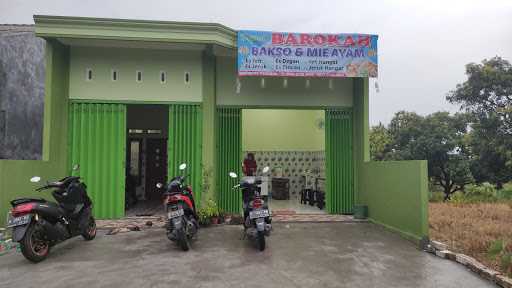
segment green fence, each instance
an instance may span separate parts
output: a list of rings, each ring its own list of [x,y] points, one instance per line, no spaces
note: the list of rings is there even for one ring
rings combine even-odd
[[[232,171],[240,175],[241,171],[241,140],[241,109],[237,108],[217,108],[217,129],[216,127],[217,137],[217,182],[217,197],[220,208],[227,212],[238,213],[241,211],[241,191],[231,189],[236,184],[236,180],[229,177],[228,173]]]
[[[69,165],[80,164],[80,170],[73,174],[82,177],[88,188],[88,193],[94,204],[93,213],[98,218],[118,218],[124,216],[125,180],[126,114],[126,107],[122,104],[97,104],[73,103],[70,109],[69,146]]]
[[[170,105],[169,110],[169,127],[168,150],[168,179],[181,174],[177,167],[182,163],[187,163],[188,167],[186,173],[191,174],[188,178],[188,183],[191,184],[194,191],[194,196],[197,206],[200,206],[201,197],[202,175],[202,113],[200,105]]]
[[[325,113],[326,124],[325,127],[326,142],[325,140],[326,152],[326,207],[328,212],[332,214],[350,214],[353,212],[354,200],[354,180],[352,144],[352,111],[348,110],[332,110],[328,109]]]

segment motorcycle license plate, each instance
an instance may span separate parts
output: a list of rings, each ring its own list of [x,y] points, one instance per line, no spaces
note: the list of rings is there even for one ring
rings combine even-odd
[[[176,218],[184,215],[184,210],[182,209],[178,209],[176,210],[172,210],[168,212],[168,219]]]
[[[10,213],[7,224],[7,228],[14,227],[28,224],[30,222],[31,218],[31,214],[27,214],[19,217],[13,217]]]
[[[264,209],[260,210],[254,210],[249,212],[250,219],[261,218],[269,217],[269,210],[267,209]]]

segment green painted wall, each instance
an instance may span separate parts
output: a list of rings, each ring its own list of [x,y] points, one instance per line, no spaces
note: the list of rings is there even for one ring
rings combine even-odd
[[[355,78],[353,87],[354,91],[353,124],[353,147],[354,179],[355,203],[358,203],[358,199],[360,192],[360,187],[361,178],[359,177],[362,168],[362,164],[370,160],[369,143],[369,82],[367,78]]]
[[[399,232],[404,236],[417,242],[424,237],[428,237],[428,193],[427,170],[427,161],[381,161],[377,162],[369,162],[362,164],[359,202],[368,206],[370,220]]]
[[[41,176],[43,180],[53,180],[63,178],[67,173],[67,152],[68,89],[69,49],[56,42],[50,40],[46,45],[46,68],[44,120],[43,141],[43,161],[11,160],[0,160],[0,227],[5,226],[7,212],[10,207],[9,201],[18,197],[44,197],[51,200],[49,192],[43,193],[33,191],[38,186],[28,181],[33,175]]]
[[[70,74],[70,83],[69,94],[71,99],[92,100],[127,101],[148,101],[159,102],[166,101],[189,102],[200,102],[202,98],[202,64],[201,51],[160,50],[117,48],[71,47]],[[88,68],[92,69],[93,78],[90,82],[86,80],[86,72]],[[165,71],[167,76],[165,85],[160,82],[160,71]],[[135,74],[138,70],[142,71],[142,83],[137,83]],[[118,81],[112,81],[112,69],[118,70]],[[185,71],[190,73],[190,83],[186,84],[184,78]]]
[[[319,151],[324,150],[325,140],[325,130],[317,127],[318,121],[324,121],[325,115],[323,110],[260,109],[244,109],[242,112],[242,149],[245,151]]]
[[[417,242],[424,237],[428,237],[428,218],[427,214],[428,202],[427,165],[426,161],[371,162],[369,151],[369,84],[367,78],[356,78],[354,82],[354,101],[353,116],[354,122],[353,137],[354,176],[355,202],[359,204],[368,205],[370,220],[393,230],[412,240]]]
[[[216,161],[215,157],[216,153],[215,135],[216,121],[216,98],[215,89],[217,68],[216,67],[216,59],[210,48],[202,54],[202,58],[203,86],[202,90],[203,94],[203,101],[202,106],[203,110],[203,142],[202,157],[203,163],[202,172],[203,176],[202,189],[202,199],[201,203],[206,203],[206,200],[211,199],[215,199],[216,175]]]
[[[217,104],[221,105],[250,106],[281,107],[325,107],[329,106],[346,107],[352,107],[353,83],[352,78],[338,78],[334,79],[320,78],[310,78],[310,87],[306,89],[306,82],[307,78],[288,78],[288,83],[287,88],[283,87],[283,77],[265,77],[265,88],[261,88],[261,77],[240,77],[240,93],[237,93],[236,68],[236,58],[224,57],[217,57],[217,71],[222,72],[217,74]],[[329,86],[329,81],[332,81],[332,90]]]

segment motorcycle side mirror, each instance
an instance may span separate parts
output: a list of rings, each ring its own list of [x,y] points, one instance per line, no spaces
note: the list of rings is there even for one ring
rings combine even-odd
[[[79,164],[75,164],[72,168],[73,171],[78,171],[80,167],[80,165]]]
[[[238,177],[236,173],[234,172],[229,172],[229,176],[232,178],[237,178]]]
[[[270,169],[270,168],[271,167],[267,166],[263,168],[262,172],[264,173],[268,173]]]
[[[183,164],[179,165],[179,170],[185,170],[187,166],[187,164],[185,163],[181,163]]]
[[[36,176],[32,177],[30,180],[30,182],[35,183],[36,183],[40,182],[41,178],[42,177]]]
[[[162,188],[163,186],[163,184],[161,183],[157,183],[156,186],[158,188]]]

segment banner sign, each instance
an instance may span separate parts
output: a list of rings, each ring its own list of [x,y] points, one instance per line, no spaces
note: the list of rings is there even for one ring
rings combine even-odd
[[[238,31],[238,76],[278,76],[301,77],[377,77],[378,68],[377,61],[377,35],[357,34],[331,34],[309,33],[292,33],[257,31]]]

